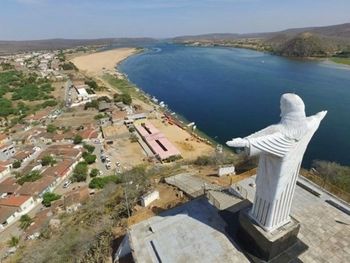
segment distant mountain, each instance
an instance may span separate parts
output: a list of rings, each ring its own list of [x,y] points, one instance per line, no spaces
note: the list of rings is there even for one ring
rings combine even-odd
[[[350,23],[320,27],[294,28],[276,32],[245,34],[232,34],[228,33],[220,34],[209,34],[194,36],[182,36],[173,38],[173,41],[177,43],[183,43],[199,45],[219,45],[241,47],[249,48],[266,51],[270,51],[277,54],[285,56],[292,56],[303,57],[312,56],[319,57],[336,55],[340,53],[348,53],[350,50]]]
[[[149,44],[155,43],[157,40],[150,38],[105,38],[101,39],[53,39],[41,40],[19,41],[0,41],[0,54],[7,54],[26,51],[47,50],[64,49],[77,47],[82,46],[117,46],[115,47],[124,46],[143,46]]]

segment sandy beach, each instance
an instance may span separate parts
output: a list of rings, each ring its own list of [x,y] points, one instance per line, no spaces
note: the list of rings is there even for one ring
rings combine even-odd
[[[136,48],[120,48],[116,49],[100,52],[78,56],[71,59],[71,62],[81,71],[89,75],[97,76],[101,76],[104,72],[109,71],[114,72],[115,65],[125,59],[129,56],[136,53]]]

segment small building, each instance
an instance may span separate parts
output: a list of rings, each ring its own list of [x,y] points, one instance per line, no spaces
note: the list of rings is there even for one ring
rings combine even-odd
[[[142,113],[131,114],[127,115],[126,119],[129,120],[135,121],[139,120],[143,120],[147,119],[148,115],[149,114],[144,112]]]
[[[15,207],[0,206],[0,230],[4,229],[7,225],[11,224],[16,218],[16,216],[17,208]]]
[[[58,180],[59,179],[53,176],[46,176],[34,182],[25,182],[22,186],[17,192],[19,194],[23,196],[33,196],[37,199],[42,197],[46,192],[50,192],[54,189],[57,184]]]
[[[117,125],[121,125],[123,124],[125,119],[127,115],[128,114],[124,111],[113,111],[111,115],[112,121],[112,123]]]
[[[220,167],[219,169],[218,174],[219,177],[227,175],[235,175],[235,166],[233,165],[231,165],[229,166]]]
[[[70,159],[64,159],[63,161],[57,162],[59,163],[54,166],[51,166],[46,169],[42,174],[43,177],[50,176],[59,178],[59,181],[61,181],[68,177],[71,172],[72,172],[73,168],[77,162],[77,161]]]
[[[0,179],[9,174],[10,172],[10,167],[8,166],[1,166],[0,164]]]
[[[111,123],[111,118],[109,117],[103,117],[105,118],[100,118],[98,122],[100,126],[104,126],[112,124]]]
[[[28,211],[28,209],[32,207],[34,205],[34,201],[32,197],[31,196],[19,195],[11,195],[11,196],[3,198],[0,198],[0,206],[17,207],[19,212]]]
[[[142,138],[152,151],[157,157],[162,162],[171,160],[173,158],[180,158],[181,154],[175,146],[155,127],[149,122],[141,122],[135,125],[135,128]]]
[[[15,155],[16,152],[15,147],[13,143],[8,143],[0,146],[0,160],[2,161],[7,160],[11,158]]]
[[[111,111],[113,106],[113,103],[109,103],[105,101],[100,101],[98,105],[98,110],[101,112]]]
[[[152,192],[146,194],[141,197],[141,204],[143,207],[147,207],[149,205],[154,201],[159,199],[160,198],[159,195],[159,191],[156,191],[156,190]]]
[[[87,142],[98,139],[100,136],[100,131],[98,129],[91,127],[83,130],[78,133],[82,138],[84,142]]]
[[[13,195],[14,194],[19,190],[20,186],[21,185],[17,184],[16,179],[13,177],[9,177],[0,183],[0,196],[1,198],[5,197],[9,195]]]
[[[90,97],[87,91],[88,88],[89,90],[89,86],[85,84],[81,85],[79,85],[75,86],[75,87],[77,94],[79,100],[81,101],[85,101],[90,100]]]

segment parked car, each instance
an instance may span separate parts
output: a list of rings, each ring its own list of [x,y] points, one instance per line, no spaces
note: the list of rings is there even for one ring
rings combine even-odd
[[[69,180],[68,180],[63,184],[63,188],[68,188],[69,186],[72,182]]]

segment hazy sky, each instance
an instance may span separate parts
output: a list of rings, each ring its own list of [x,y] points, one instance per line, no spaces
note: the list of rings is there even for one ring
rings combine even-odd
[[[161,38],[180,35],[219,32],[241,33],[275,31],[293,27],[328,25],[350,22],[350,0],[0,0],[0,40],[11,40],[61,38],[89,38],[112,37],[136,37],[145,36]]]

